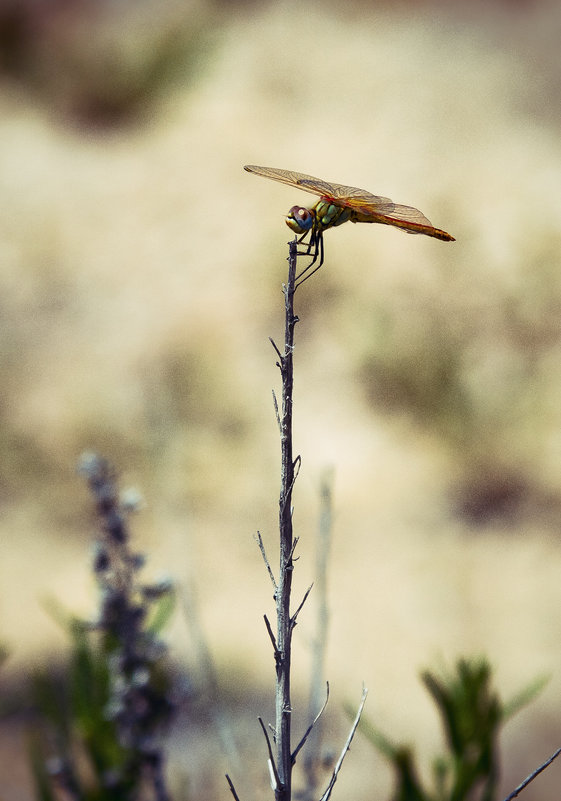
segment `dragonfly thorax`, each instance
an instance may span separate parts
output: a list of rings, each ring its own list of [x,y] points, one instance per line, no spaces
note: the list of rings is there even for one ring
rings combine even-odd
[[[290,229],[298,233],[302,234],[314,228],[319,231],[335,226],[339,225],[351,219],[351,211],[345,207],[334,204],[328,199],[322,198],[310,209],[293,205],[286,218],[286,223]]]

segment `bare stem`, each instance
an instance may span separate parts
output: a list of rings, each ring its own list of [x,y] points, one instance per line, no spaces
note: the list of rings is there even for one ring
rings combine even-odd
[[[366,700],[368,690],[364,686],[361,699],[356,716],[349,733],[348,737],[337,762],[333,770],[332,776],[324,793],[321,797],[319,801],[329,801],[332,791],[337,779],[346,755],[349,750],[355,733],[359,723]]]
[[[310,720],[314,719],[316,711],[322,702],[325,682],[325,659],[329,618],[327,595],[327,575],[332,529],[332,516],[333,470],[327,470],[322,477],[320,493],[321,502],[316,561],[315,588],[315,596],[317,607],[316,631],[312,646],[312,659],[310,692],[308,716]],[[319,769],[321,761],[322,733],[321,720],[310,734],[304,764],[306,783],[304,798],[308,801],[316,797],[319,778]]]
[[[236,791],[232,781],[229,776],[230,775],[226,774],[226,779],[228,783],[231,792],[235,800],[236,801],[240,801],[239,797]]]
[[[290,678],[293,623],[290,612],[294,543],[292,516],[292,493],[295,475],[295,462],[293,456],[292,425],[293,399],[293,359],[295,326],[298,320],[294,312],[294,295],[296,287],[297,245],[293,240],[289,245],[289,257],[288,282],[284,285],[285,307],[285,344],[278,363],[281,374],[282,393],[280,423],[281,445],[281,483],[279,503],[280,565],[276,596],[278,658],[276,665],[276,724],[277,766],[279,783],[275,790],[276,801],[290,801],[292,765],[291,744],[291,716],[292,712]]]
[[[561,747],[555,751],[555,753],[528,776],[513,792],[504,799],[504,801],[511,801],[515,798],[542,772],[561,754]]]

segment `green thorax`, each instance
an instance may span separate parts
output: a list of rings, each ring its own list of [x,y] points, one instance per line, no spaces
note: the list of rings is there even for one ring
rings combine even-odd
[[[332,203],[328,199],[322,198],[311,208],[315,212],[316,220],[316,225],[318,230],[323,230],[340,225],[352,218],[352,210]]]

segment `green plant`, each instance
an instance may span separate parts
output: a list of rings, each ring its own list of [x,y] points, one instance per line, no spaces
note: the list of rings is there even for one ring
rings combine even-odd
[[[433,785],[430,789],[423,786],[419,778],[413,749],[406,745],[395,745],[370,722],[363,720],[361,730],[382,755],[393,765],[396,781],[391,801],[468,801],[476,797],[481,801],[491,801],[495,798],[499,773],[498,734],[503,723],[537,696],[548,680],[543,677],[532,683],[507,703],[503,703],[492,685],[492,670],[486,659],[459,659],[455,673],[441,678],[428,671],[423,672],[421,678],[437,706],[444,731],[447,752],[434,760],[432,768]]]
[[[158,635],[173,609],[172,587],[168,581],[145,586],[137,579],[145,558],[130,549],[127,518],[138,505],[137,498],[119,498],[114,474],[107,462],[94,454],[85,454],[79,468],[87,480],[95,499],[100,527],[94,550],[93,568],[99,590],[100,606],[97,620],[89,621],[67,618],[64,622],[72,641],[69,670],[57,678],[44,672],[35,678],[35,698],[42,725],[36,727],[31,739],[31,756],[37,799],[52,801],[62,789],[69,798],[84,801],[137,799],[141,793],[158,801],[167,801],[169,797],[164,776],[164,759],[160,736],[173,711],[170,695],[171,682],[164,660],[166,649]]]

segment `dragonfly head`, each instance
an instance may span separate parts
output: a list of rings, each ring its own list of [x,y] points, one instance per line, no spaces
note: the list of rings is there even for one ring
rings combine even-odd
[[[285,221],[288,227],[297,233],[302,234],[310,230],[314,226],[315,220],[315,215],[314,211],[303,207],[293,206],[286,217]]]

